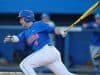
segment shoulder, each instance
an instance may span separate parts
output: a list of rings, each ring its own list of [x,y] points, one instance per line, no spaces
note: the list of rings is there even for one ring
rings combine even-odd
[[[47,24],[45,22],[41,21],[38,21],[34,22],[34,24]]]
[[[50,21],[46,23],[50,26],[55,26],[55,23],[52,21]]]
[[[34,30],[35,31],[42,30],[46,28],[47,28],[48,25],[44,22],[40,21],[35,21],[37,22],[34,22],[32,26],[29,30]]]
[[[44,23],[46,22],[40,21],[36,21],[38,22],[34,22],[33,26],[36,27],[44,27],[48,25],[49,24]]]

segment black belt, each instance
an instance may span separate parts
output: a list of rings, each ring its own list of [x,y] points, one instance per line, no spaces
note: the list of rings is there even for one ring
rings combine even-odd
[[[53,44],[51,43],[49,43],[48,46],[53,46]]]

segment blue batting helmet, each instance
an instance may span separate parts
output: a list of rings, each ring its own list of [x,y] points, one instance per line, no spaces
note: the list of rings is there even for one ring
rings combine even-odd
[[[35,20],[35,18],[34,13],[30,10],[23,10],[19,12],[19,16],[17,17],[24,17],[24,21],[27,22],[31,22]]]

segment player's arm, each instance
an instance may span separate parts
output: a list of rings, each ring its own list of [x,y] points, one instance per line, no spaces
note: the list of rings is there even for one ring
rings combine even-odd
[[[67,36],[66,35],[66,33],[64,32],[65,31],[60,28],[58,28],[54,26],[47,25],[47,32],[51,33],[55,33],[57,35],[61,35],[63,37]]]
[[[4,38],[4,42],[7,43],[7,42],[11,42],[15,43],[21,41],[23,42],[24,40],[24,32],[19,33],[21,34],[15,35],[11,35],[13,36],[9,35]]]
[[[65,31],[60,29],[61,28],[56,28],[55,26],[51,26],[46,23],[42,22],[38,24],[38,22],[36,26],[35,24],[34,30],[38,31],[36,33],[40,32],[44,32],[44,31],[48,33],[53,33],[57,35],[62,35],[60,36],[65,37],[67,35],[63,32]]]

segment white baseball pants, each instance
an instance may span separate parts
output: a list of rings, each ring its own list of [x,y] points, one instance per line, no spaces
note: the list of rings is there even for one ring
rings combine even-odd
[[[75,75],[71,73],[66,69],[66,68],[62,62],[61,60],[61,56],[58,50],[53,46],[51,46],[45,45],[42,49],[36,52],[31,54],[24,59],[20,64],[20,67],[22,71],[23,71],[25,75],[36,75],[36,71],[35,73],[34,68],[40,67],[41,66],[45,66],[49,68],[55,75]]]

